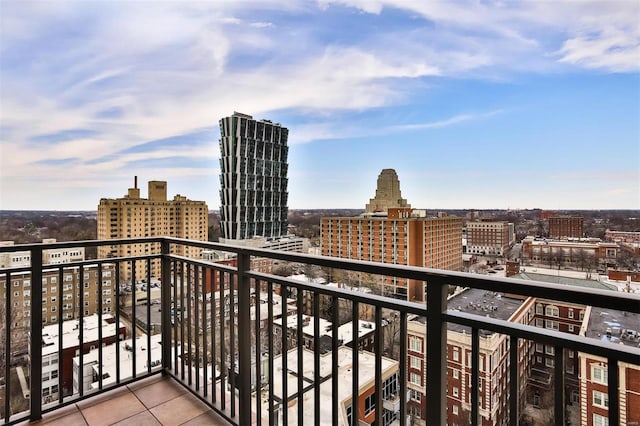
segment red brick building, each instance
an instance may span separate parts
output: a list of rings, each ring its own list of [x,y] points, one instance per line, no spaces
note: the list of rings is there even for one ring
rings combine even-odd
[[[583,223],[583,217],[579,216],[553,216],[548,218],[549,228],[549,238],[563,239],[564,238],[581,238],[584,236]]]
[[[321,255],[326,256],[425,267],[458,271],[462,269],[462,219],[455,217],[430,217],[418,216],[408,208],[390,208],[386,214],[351,217],[326,217],[321,219]],[[385,294],[406,298],[411,301],[420,301],[424,299],[423,283],[394,277],[384,278]]]

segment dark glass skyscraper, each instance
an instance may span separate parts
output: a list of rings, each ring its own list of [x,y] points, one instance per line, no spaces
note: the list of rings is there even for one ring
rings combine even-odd
[[[287,187],[288,129],[268,120],[254,120],[252,116],[235,112],[232,116],[220,119],[220,146],[221,154],[220,163],[221,173],[220,177],[221,219],[222,234],[225,239],[244,239],[260,236],[271,238],[287,235],[288,196]]]

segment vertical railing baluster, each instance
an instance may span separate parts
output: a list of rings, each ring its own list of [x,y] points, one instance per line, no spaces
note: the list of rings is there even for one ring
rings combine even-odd
[[[173,360],[173,364],[171,368],[174,374],[178,374],[179,361],[178,357],[179,349],[181,346],[181,335],[179,340],[178,337],[178,333],[179,327],[178,323],[179,319],[178,314],[178,266],[177,261],[173,260],[169,261],[172,272],[172,282],[171,286],[173,293],[173,297],[171,301],[171,307],[170,318],[172,329],[172,333],[170,337],[172,338]],[[170,256],[170,252],[168,251],[166,256]]]
[[[274,409],[275,409],[274,398],[274,370],[273,359],[275,355],[274,350],[274,335],[273,324],[274,320],[273,307],[274,300],[273,299],[273,283],[269,280],[267,283],[267,290],[268,310],[267,321],[268,343],[268,350],[269,354],[268,361],[269,363],[268,378],[269,408],[268,421],[269,426],[273,426],[275,422]],[[286,307],[283,307],[281,311],[281,317],[283,321],[286,316]]]
[[[187,306],[187,337],[188,359],[188,369],[187,373],[188,381],[188,385],[192,387],[193,377],[193,356],[192,333],[192,298],[191,294],[193,285],[192,280],[192,265],[188,263],[186,264],[187,274],[187,296],[186,300]],[[184,324],[184,317],[183,322]]]
[[[519,363],[519,355],[518,338],[514,336],[510,336],[509,341],[510,345],[509,352],[509,376],[510,380],[509,387],[509,422],[513,425],[517,425],[519,421]]]
[[[216,325],[217,321],[215,305],[216,294],[215,287],[217,274],[222,274],[212,268],[211,273],[211,279],[212,279],[210,291],[210,298],[209,302],[210,306],[210,317],[211,343],[211,366],[212,370],[211,375],[212,384],[211,389],[211,399],[212,403],[215,403],[217,399],[216,390],[216,382],[217,378],[216,371]],[[218,286],[220,283],[218,279]]]
[[[133,299],[131,303],[131,316],[132,314],[131,326],[132,330],[131,335],[132,343],[131,348],[132,369],[132,373],[131,377],[134,378],[136,377],[136,353],[137,331],[136,309],[137,305],[137,298],[136,277],[136,261],[132,259],[131,264],[131,276]]]
[[[332,389],[332,425],[335,426],[338,424],[339,412],[339,403],[338,399],[339,385],[339,378],[338,351],[339,337],[338,333],[339,315],[339,297],[333,294],[331,303],[332,321],[333,326],[332,331],[332,367],[331,371]]]
[[[100,262],[97,266],[98,294],[98,362],[99,382],[98,386],[99,390],[103,390],[103,345],[102,322],[103,300],[102,266]]]
[[[400,425],[402,426],[406,425],[407,386],[407,361],[408,363],[407,354],[408,339],[407,324],[407,316],[406,312],[401,312],[400,315],[400,364]]]
[[[175,306],[176,312],[176,319],[180,321],[180,370],[181,380],[184,382],[186,376],[185,373],[185,366],[186,362],[185,357],[185,314],[185,289],[184,287],[185,283],[184,262],[180,261],[179,265],[180,273],[180,306]]]
[[[446,308],[447,284],[439,280],[435,280],[427,286],[427,294],[426,357],[427,381],[429,385],[429,393],[427,397],[427,405],[426,424],[431,425],[446,425],[447,400],[446,395],[446,378],[447,370],[446,357],[447,353],[446,324],[441,318]]]
[[[352,424],[357,426],[359,417],[359,341],[358,337],[359,333],[359,302],[352,300],[352,307],[351,317],[352,325]]]
[[[297,321],[296,327],[297,345],[297,349],[296,353],[297,357],[297,420],[299,425],[303,424],[304,406],[303,390],[304,386],[304,377],[303,358],[304,348],[303,343],[304,339],[303,332],[303,293],[302,289],[298,287],[296,291]]]
[[[147,257],[146,262],[146,270],[147,292],[146,320],[146,332],[147,358],[146,362],[147,366],[147,374],[150,374],[151,370],[151,348],[151,306],[151,259]]]
[[[320,373],[320,351],[321,353],[320,343],[320,293],[316,291],[313,295],[313,314],[315,319],[314,326],[314,344],[313,342],[314,349],[313,354],[314,352],[314,422],[315,426],[319,426],[321,422],[320,409],[320,382],[321,378]]]
[[[479,377],[480,373],[479,364],[480,355],[479,334],[479,330],[473,326],[472,331],[472,346],[471,355],[472,359],[471,384],[471,424],[475,426],[479,424],[479,411],[480,407],[479,400]],[[463,361],[465,356],[464,351],[462,351]],[[463,369],[461,374],[465,374]]]
[[[199,306],[200,300],[200,267],[196,264],[192,265],[194,271],[193,275],[194,289],[193,303],[194,307],[194,320],[193,325],[194,329],[195,349],[195,382],[196,390],[200,391],[200,340],[198,328],[200,324],[200,310]]]
[[[256,391],[256,417],[258,425],[261,421],[261,389],[262,385],[261,374],[262,374],[261,367],[262,354],[261,327],[261,317],[260,312],[261,308],[260,281],[255,279],[254,290],[254,299],[255,321],[254,325],[255,331],[255,339],[256,351],[255,355],[256,363],[255,371],[256,383],[255,387]]]
[[[608,360],[608,397],[609,425],[618,425],[620,421],[619,400],[619,368],[618,361],[610,357]]]
[[[565,385],[564,376],[564,352],[562,346],[555,345],[554,348],[554,417],[556,426],[565,426],[565,392],[564,383]]]
[[[238,255],[238,360],[239,398],[239,423],[242,425],[251,425],[251,327],[250,304],[250,279],[247,273],[250,272],[251,264],[250,256],[246,253],[240,252]],[[233,322],[230,328],[234,328]]]
[[[31,275],[32,285],[30,334],[30,356],[31,362],[30,385],[30,419],[35,420],[42,418],[42,309],[42,275],[43,251],[42,246],[38,245],[31,248]],[[7,283],[7,292],[10,291],[9,283]],[[6,381],[10,381],[10,376],[6,376]],[[8,358],[5,362],[11,362]],[[9,307],[8,311],[11,311],[11,307]]]
[[[287,292],[287,287],[281,284],[280,286],[282,310],[283,310],[282,321],[282,332],[281,336],[282,354],[282,399],[281,404],[283,420],[282,422],[283,426],[288,424],[288,348],[288,317]]]
[[[161,242],[161,301],[162,313],[161,317],[162,349],[162,362],[163,374],[166,374],[172,367],[171,350],[172,346],[171,301],[171,271],[170,244],[168,240],[163,239]],[[175,309],[173,313],[175,319]]]
[[[382,308],[376,305],[375,310],[375,367],[374,371],[375,383],[375,392],[376,396],[375,401],[375,421],[377,425],[382,424],[383,402],[382,369],[382,354],[383,348],[381,324],[382,324]],[[355,334],[355,339],[357,340],[359,346],[359,336]]]
[[[63,268],[59,266],[58,271],[58,309],[59,313],[58,330],[58,381],[58,401],[61,405],[63,401],[64,391],[62,378],[64,377],[63,364],[62,360],[63,358],[63,324],[65,319],[64,316],[63,302],[64,296]]]
[[[220,276],[219,301],[218,302],[218,314],[220,330],[220,360],[219,364],[220,372],[220,389],[221,407],[224,411],[226,407],[226,395],[225,390],[226,376],[227,372],[225,366],[226,361],[225,358],[225,347],[226,343],[225,328],[225,277],[225,273],[221,271]],[[228,275],[229,282],[230,284],[232,278]],[[229,284],[229,294],[232,286]]]
[[[238,360],[236,357],[238,353],[236,345],[236,316],[235,312],[236,302],[239,298],[238,292],[241,278],[238,272],[236,275],[235,280],[230,280],[229,311],[229,339],[230,343],[228,355],[229,359],[229,380],[231,392],[230,407],[230,412],[232,417],[235,417],[236,413],[236,392],[238,388],[238,376],[239,371],[236,367]]]
[[[115,282],[118,289],[118,294],[116,298],[115,311],[116,324],[118,339],[117,337],[116,352],[116,383],[119,384],[121,379],[120,362],[120,319],[121,304],[120,303],[120,262],[115,262]],[[135,285],[131,289],[132,298],[135,299]],[[126,330],[125,332],[125,336],[122,337],[126,340]],[[59,363],[62,365],[62,362]]]
[[[4,322],[5,320],[5,346],[6,350],[5,359],[5,367],[4,376],[5,380],[4,399],[4,420],[6,424],[11,417],[10,402],[11,388],[10,371],[11,363],[10,361],[11,357],[6,355],[13,353],[12,347],[11,334],[13,329],[12,318],[12,312],[13,308],[12,303],[11,274],[12,273],[8,272],[5,275],[5,289],[6,305]]]
[[[78,275],[79,273],[79,295],[80,293],[79,302],[79,315],[78,320],[79,336],[78,340],[79,344],[79,357],[78,380],[79,394],[81,398],[84,394],[84,383],[83,379],[84,375],[84,335],[84,269],[83,265],[80,265]]]
[[[209,363],[207,335],[208,331],[207,324],[207,301],[206,297],[207,293],[207,289],[210,284],[207,280],[207,273],[208,269],[204,267],[201,267],[202,303],[202,322],[200,326],[202,330],[202,343],[203,363],[202,361],[203,369],[203,395],[206,399],[208,395],[208,375],[207,371]],[[209,276],[213,276],[210,273]]]

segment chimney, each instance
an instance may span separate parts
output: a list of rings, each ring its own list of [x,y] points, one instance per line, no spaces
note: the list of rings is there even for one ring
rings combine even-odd
[[[139,199],[140,197],[140,192],[137,186],[137,176],[134,176],[134,188],[129,188],[128,191],[127,198],[132,199]]]

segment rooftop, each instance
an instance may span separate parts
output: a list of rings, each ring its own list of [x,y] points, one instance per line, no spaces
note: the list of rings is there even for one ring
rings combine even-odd
[[[539,281],[549,283],[564,285],[577,286],[581,287],[616,291],[617,287],[611,284],[590,279],[585,279],[556,275],[552,275],[526,272],[522,272],[511,277],[517,279],[518,279]]]
[[[605,341],[627,345],[627,346],[640,347],[640,315],[633,313],[601,308],[592,306],[586,329],[585,336]]]
[[[343,346],[338,349],[338,375],[337,379],[339,384],[337,399],[341,408],[341,413],[338,418],[343,420],[344,406],[345,399],[350,401],[352,394],[352,362],[353,364],[352,349]],[[317,417],[314,412],[314,352],[304,349],[302,353],[304,386],[308,389],[303,395],[304,424],[313,424]],[[336,397],[332,392],[332,380],[325,380],[331,376],[332,362],[332,354],[320,355],[320,398],[321,402],[330,401]],[[361,350],[358,354],[358,381],[361,389],[369,383],[372,387],[375,376],[375,355]],[[298,377],[293,373],[298,371],[298,354],[297,349],[291,349],[287,354],[287,393],[289,398],[297,397]],[[274,393],[276,401],[282,401],[283,397],[282,390],[282,354],[273,359],[274,369]],[[398,370],[399,365],[397,361],[382,357],[381,376],[386,377]],[[331,424],[331,403],[321,403],[319,416],[321,424]],[[289,418],[297,418],[298,403],[290,401],[288,413]]]
[[[523,303],[524,300],[506,297],[500,293],[491,292],[479,289],[468,288],[454,296],[448,300],[448,308],[459,311],[483,316],[496,319],[505,320],[509,319]],[[448,323],[448,330],[458,332],[468,332],[468,327],[453,323]]]
[[[107,314],[103,314],[101,324],[99,321],[98,314],[94,314],[83,318],[83,340],[85,343],[97,341],[99,338],[99,331],[101,330],[103,339],[116,336],[116,328],[115,321],[111,315]],[[59,324],[51,324],[43,327],[42,334],[42,355],[45,356],[58,353],[59,335]],[[62,321],[63,336],[62,334],[62,342],[63,348],[70,348],[79,346],[79,320]]]

